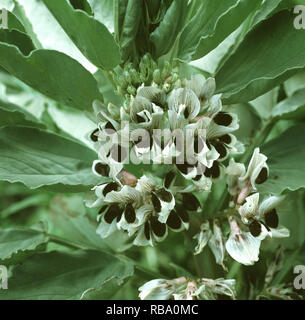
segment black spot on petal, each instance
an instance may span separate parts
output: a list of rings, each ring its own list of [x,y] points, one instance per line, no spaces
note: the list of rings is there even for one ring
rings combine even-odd
[[[200,137],[196,136],[194,140],[194,149],[195,153],[199,154],[204,148],[204,140]]]
[[[219,143],[215,143],[214,146],[216,150],[220,155],[219,158],[221,159],[225,158],[227,154],[227,150],[223,144]]]
[[[220,174],[220,169],[219,165],[217,161],[214,161],[213,166],[210,168],[206,168],[204,174],[207,177],[215,179],[219,178]]]
[[[187,119],[188,118],[190,114],[188,108],[186,107],[184,111],[184,117]]]
[[[97,142],[98,140],[98,138],[97,134],[99,131],[98,127],[97,129],[96,129],[91,133],[90,138],[93,142]]]
[[[277,228],[279,223],[279,219],[278,215],[276,211],[276,209],[272,209],[271,211],[267,212],[264,216],[265,221],[268,227],[269,226],[271,228]]]
[[[104,217],[105,221],[109,224],[111,224],[115,218],[116,218],[121,214],[122,210],[119,206],[115,204],[116,205],[111,205],[106,213]]]
[[[180,207],[177,208],[177,213],[182,220],[182,221],[186,223],[189,222],[189,215],[185,209],[186,208]]]
[[[110,168],[107,164],[104,164],[100,162],[97,162],[95,165],[95,171],[99,174],[105,177],[108,177],[109,176]]]
[[[177,167],[180,172],[186,175],[194,168],[194,166],[187,164],[176,164]]]
[[[217,125],[228,126],[232,123],[233,119],[231,115],[227,113],[223,112],[219,112],[216,116],[215,118],[214,116],[214,121]]]
[[[230,135],[228,134],[225,135],[220,137],[219,136],[219,140],[224,143],[226,144],[230,144],[232,141],[232,139]]]
[[[167,220],[166,224],[171,228],[175,230],[179,230],[181,227],[182,223],[180,218],[177,213],[173,210],[172,210]]]
[[[175,177],[175,173],[174,171],[170,171],[166,174],[164,182],[164,187],[168,189],[173,181]]]
[[[112,146],[111,151],[111,156],[115,161],[120,163],[124,161],[127,157],[127,153],[126,149],[119,145],[116,144]]]
[[[168,203],[172,201],[173,195],[169,192],[164,189],[160,190],[157,193],[157,195],[162,201],[167,202],[168,202]]]
[[[200,206],[200,202],[198,200],[193,194],[189,193],[184,193],[182,194],[183,200],[183,204],[186,209],[192,211],[196,211]]]
[[[145,118],[137,114],[136,116],[137,122],[138,123],[144,123],[145,122]]]
[[[133,204],[128,204],[126,207],[124,214],[125,218],[128,223],[134,223],[134,222],[136,218],[135,210],[134,209],[132,205]]]
[[[268,171],[266,167],[263,167],[255,181],[256,184],[261,184],[265,182],[267,180],[268,176]]]
[[[257,237],[261,234],[262,228],[261,223],[255,220],[249,225],[249,230],[252,235],[252,236]]]
[[[154,208],[157,213],[161,211],[161,203],[158,197],[153,193],[152,194],[152,203],[154,207]]]
[[[165,235],[166,231],[166,224],[162,223],[158,221],[157,217],[152,217],[150,220],[151,227],[154,234],[159,237],[163,237]]]
[[[98,214],[101,214],[105,212],[105,211],[108,207],[108,205],[106,205],[102,206],[103,207],[99,210]]]
[[[108,183],[106,187],[105,187],[103,191],[103,195],[106,196],[109,192],[113,191],[117,191],[118,187],[118,184],[115,182],[111,182],[109,183]]]
[[[144,226],[144,233],[147,240],[150,240],[150,229],[149,222],[147,221]]]

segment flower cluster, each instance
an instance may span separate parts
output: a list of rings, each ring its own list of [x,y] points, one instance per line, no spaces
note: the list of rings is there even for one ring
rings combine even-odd
[[[216,279],[216,280],[204,278],[193,280],[182,277],[173,280],[157,279],[149,281],[139,288],[140,293],[139,296],[141,300],[216,300],[219,295],[231,297],[231,298],[235,299],[235,279]]]
[[[253,265],[259,258],[259,251],[261,243],[267,236],[275,238],[289,237],[289,229],[279,225],[279,217],[276,209],[284,199],[284,196],[271,196],[265,197],[263,201],[259,201],[261,195],[257,192],[257,185],[264,183],[267,180],[269,169],[266,162],[267,158],[265,155],[261,154],[259,148],[256,147],[246,171],[244,164],[235,162],[234,159],[230,159],[229,165],[225,170],[227,181],[228,191],[234,200],[231,215],[228,215],[228,221],[231,231],[226,241],[218,220],[214,219],[214,232],[211,231],[209,222],[204,222],[201,226],[201,231],[195,237],[198,243],[194,253],[199,254],[208,243],[216,258],[216,262],[222,265],[225,258],[225,249],[232,258],[245,265]],[[212,240],[218,236],[217,242]]]
[[[201,75],[193,75],[190,80],[183,79],[175,82],[170,91],[159,82],[165,77],[171,79],[175,76],[168,77],[168,66],[165,65],[158,82],[157,72],[153,72],[151,85],[146,85],[150,78],[145,68],[146,79],[120,108],[116,108],[110,103],[107,107],[98,100],[93,104],[98,126],[90,135],[100,158],[93,163],[93,171],[97,176],[111,178],[111,182],[103,183],[93,188],[93,192],[86,202],[89,207],[99,208],[99,226],[97,231],[103,238],[118,230],[126,231],[130,237],[134,237],[133,244],[138,245],[151,245],[166,238],[169,230],[180,231],[189,227],[189,212],[200,210],[200,204],[193,192],[200,191],[210,191],[213,180],[219,179],[226,169],[223,163],[230,155],[242,153],[243,147],[232,133],[239,128],[237,116],[222,106],[221,95],[215,93],[215,80]],[[132,172],[127,171],[125,165],[131,163],[137,164],[142,163],[150,166],[147,174],[137,178]],[[165,171],[163,176],[158,176],[158,169],[153,164],[171,165],[170,169]],[[144,69],[142,60],[140,67],[142,74]],[[139,81],[133,83],[140,85]]]

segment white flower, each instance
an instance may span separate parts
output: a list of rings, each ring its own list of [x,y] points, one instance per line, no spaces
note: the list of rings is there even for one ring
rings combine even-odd
[[[239,180],[243,185],[247,185],[249,181],[250,182],[253,189],[254,190],[256,190],[256,184],[261,184],[265,182],[266,181],[268,177],[269,169],[266,163],[267,159],[267,157],[261,153],[259,148],[256,148],[250,161],[247,171],[244,175],[239,178]]]
[[[209,246],[211,250],[214,255],[217,265],[218,264],[222,266],[225,271],[227,269],[226,268],[224,264],[225,253],[225,249],[222,232],[218,219],[214,219],[213,224],[213,233],[209,240]]]
[[[234,158],[230,159],[229,165],[225,170],[225,172],[227,176],[227,180],[228,190],[231,195],[236,195],[239,191],[239,184],[238,186],[239,177],[245,174],[246,170],[244,164],[235,162]]]
[[[252,265],[259,260],[259,251],[261,240],[258,239],[252,236],[250,232],[245,232],[241,231],[235,219],[231,217],[229,219],[231,230],[230,236],[225,245],[227,251],[232,258],[238,262],[245,265]]]
[[[142,286],[139,289],[140,293],[139,294],[140,299],[143,300],[169,300],[172,296],[176,289],[175,285],[171,281],[163,279],[155,279],[146,283]]]
[[[201,231],[192,238],[197,239],[198,243],[196,247],[195,248],[194,255],[200,254],[207,244],[212,234],[211,230],[210,229],[209,222],[207,221],[200,226]]]

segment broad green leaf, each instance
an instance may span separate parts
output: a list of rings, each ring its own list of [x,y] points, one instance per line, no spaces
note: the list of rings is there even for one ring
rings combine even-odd
[[[290,128],[277,138],[270,141],[261,148],[261,152],[268,157],[267,163],[270,170],[269,178],[265,183],[260,186],[259,191],[265,193],[278,194],[286,190],[294,191],[305,187],[305,172],[304,168],[305,154],[305,124],[301,124]]]
[[[86,292],[101,288],[99,292],[102,292],[103,284],[116,276],[120,285],[124,280],[133,274],[133,264],[123,259],[100,251],[86,250],[78,250],[71,253],[58,252],[56,251],[46,253],[38,254],[27,260],[20,266],[16,266],[13,270],[13,274],[9,281],[9,290],[0,290],[0,299],[8,299],[19,300],[23,299],[44,300],[68,300],[79,299],[86,295]]]
[[[39,121],[38,119],[24,109],[18,106],[8,102],[0,99],[0,126],[9,125],[15,125],[32,126],[43,127],[43,126]]]
[[[63,104],[80,109],[84,109],[91,110],[92,106],[92,102],[96,99],[102,99],[100,92],[98,91],[97,84],[93,76],[76,61],[64,54],[53,50],[37,50],[32,52],[30,56],[25,56],[14,46],[0,42],[0,65],[10,73],[24,82],[31,87],[51,98]]]
[[[126,7],[124,11],[120,13],[119,18],[119,26],[121,25],[119,32],[120,32],[119,39],[120,46],[122,50],[122,54],[124,59],[125,59],[130,55],[130,51],[135,39],[137,35],[138,30],[142,14],[143,0],[128,0]],[[120,6],[122,1],[119,1]]]
[[[282,101],[276,105],[272,112],[272,116],[275,118],[286,119],[301,119],[305,117],[305,90],[304,88],[295,92],[289,97]]]
[[[74,44],[42,1],[38,0],[15,0],[14,13],[26,28],[26,32],[32,39],[37,49],[49,49],[62,52],[70,56],[83,65],[86,69],[92,73],[96,71],[96,67],[88,61]]]
[[[78,195],[67,196],[57,195],[52,201],[50,207],[50,212],[49,216],[52,223],[61,231],[61,235],[79,243],[84,244],[84,247],[99,249],[103,249],[107,251],[112,251],[104,239],[103,239],[96,233],[97,223],[90,221],[86,215],[86,210],[83,197]]]
[[[19,227],[17,228],[12,228],[0,230],[0,263],[6,265],[18,263],[22,260],[28,257],[33,254],[37,251],[42,249],[49,239],[43,232],[36,230],[28,228]]]
[[[73,141],[48,132],[33,128],[21,127],[5,127],[0,129],[0,179],[5,181],[14,182],[20,182],[32,189],[38,188],[44,186],[59,191],[62,189],[72,192],[76,191],[87,190],[93,185],[103,181],[92,174],[91,169],[92,161],[97,158],[95,152],[80,144]]]
[[[202,4],[197,13],[186,26],[183,31],[180,38],[178,52],[177,56],[180,60],[187,61],[198,59],[206,54],[215,48],[228,36],[241,25],[251,12],[255,10],[261,2],[261,0],[228,0],[224,1],[220,0],[205,0]]]
[[[305,71],[301,71],[286,81],[284,83],[284,88],[287,96],[291,96],[297,91],[300,89],[301,89],[305,88]]]
[[[283,11],[275,15],[270,19],[263,22],[246,37],[237,50],[225,63],[216,75],[217,91],[224,94],[224,102],[229,104],[233,103],[246,102],[254,99],[275,87],[301,69],[305,66],[305,44],[304,40],[305,30],[295,30],[293,24],[294,15],[287,11]]]
[[[21,52],[25,55],[29,55],[35,48],[31,39],[24,33],[16,30],[0,29],[0,42],[2,42],[17,46]]]
[[[95,19],[99,21],[105,25],[112,34],[114,31],[114,0],[88,0],[88,4],[89,3],[94,14]]]
[[[24,27],[17,17],[11,12],[10,11],[6,11],[8,12],[8,29],[11,30],[17,30],[21,32],[26,33],[26,31]]]
[[[156,56],[159,57],[165,54],[170,51],[175,42],[178,35],[184,23],[185,16],[187,9],[187,1],[183,0],[177,0],[172,2],[163,19],[159,25],[150,36],[150,39],[154,45],[155,49]]]
[[[71,39],[85,56],[96,66],[102,69],[110,70],[120,63],[120,55],[119,48],[110,32],[108,30],[105,25],[96,20],[83,11],[74,9],[67,0],[42,0]]]
[[[250,102],[249,103],[254,109],[259,117],[266,120],[271,118],[272,113],[275,106],[277,102],[279,93],[279,87],[277,87],[261,96]]]
[[[81,298],[81,300],[111,300],[118,291],[122,289],[121,288],[122,284],[119,284],[117,277],[113,277],[108,279],[101,284],[99,288],[92,288],[84,292]]]

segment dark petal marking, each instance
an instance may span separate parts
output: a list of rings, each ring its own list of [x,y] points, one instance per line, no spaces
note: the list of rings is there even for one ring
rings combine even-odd
[[[219,143],[215,143],[214,146],[216,150],[220,155],[220,159],[221,159],[225,158],[227,154],[227,150],[223,144]]]
[[[262,230],[261,223],[255,220],[249,225],[249,229],[252,236],[257,237],[260,235]]]
[[[153,193],[152,194],[152,203],[154,207],[154,208],[157,213],[161,211],[161,203],[158,197]]]
[[[183,222],[188,223],[189,221],[189,215],[186,210],[182,207],[178,207],[177,209],[177,213],[182,220]]]
[[[95,171],[99,174],[103,176],[107,177],[109,176],[110,168],[107,164],[104,164],[100,162],[96,163],[95,167]]]
[[[120,209],[118,205],[111,205],[105,215],[104,218],[106,222],[106,223],[111,224],[116,217],[118,217],[120,214],[122,210]]]
[[[214,179],[219,178],[220,174],[220,170],[218,162],[215,161],[213,164],[214,165],[210,168],[206,168],[205,172],[204,173],[205,176],[208,177],[212,177]]]
[[[188,108],[186,107],[184,111],[184,117],[187,119],[188,118],[190,114]]]
[[[98,128],[96,129],[91,133],[90,138],[93,142],[97,142],[98,140],[98,136],[95,134],[99,132],[99,129]]]
[[[109,192],[113,191],[117,191],[118,187],[118,183],[114,182],[109,182],[111,183],[108,183],[106,187],[105,187],[103,191],[103,195],[106,196]]]
[[[169,192],[164,189],[160,190],[157,193],[157,195],[162,201],[167,202],[168,202],[168,203],[172,201],[173,195]]]
[[[103,205],[105,206],[102,206],[98,213],[99,214],[105,213],[104,212],[107,208],[108,210],[108,205]]]
[[[184,193],[182,194],[183,198],[183,204],[187,210],[194,211],[195,211],[200,207],[200,203],[196,197],[192,194],[190,193]]]
[[[196,136],[194,140],[194,149],[195,153],[199,154],[202,151],[204,147],[204,140],[200,137]]]
[[[230,135],[227,134],[219,138],[220,141],[226,144],[230,144],[232,141],[232,137],[231,139]]]
[[[271,228],[277,228],[279,224],[279,218],[276,209],[272,209],[271,211],[267,212],[264,216],[265,221],[268,227],[269,226]]]
[[[164,224],[158,221],[157,217],[152,217],[150,220],[151,227],[154,234],[159,237],[163,237],[165,235],[166,231],[166,224]]]
[[[144,233],[147,240],[150,240],[150,229],[149,222],[147,221],[144,226]]]
[[[170,171],[166,174],[164,182],[164,187],[168,189],[173,181],[175,177],[175,175],[176,175],[174,171]]]
[[[180,172],[186,175],[190,172],[188,171],[191,171],[194,167],[188,164],[176,164],[177,167]]]
[[[197,175],[196,177],[191,180],[195,181],[199,181],[202,177],[202,175]]]
[[[109,120],[105,126],[106,132],[109,134],[114,134],[116,131],[114,127],[110,121]]]
[[[126,207],[124,215],[125,215],[125,218],[128,223],[134,223],[135,219],[136,221],[136,216],[135,211],[132,205],[133,204],[128,204]]]
[[[144,123],[145,121],[145,119],[141,116],[137,114],[136,116],[137,122],[138,123]]]
[[[182,223],[180,218],[174,210],[172,210],[167,220],[166,224],[171,228],[175,230],[177,230],[181,228],[181,225]]]
[[[219,112],[213,120],[217,125],[228,126],[232,123],[233,119],[232,116],[227,113],[223,112]]]
[[[261,184],[265,182],[267,180],[268,176],[268,171],[266,167],[262,168],[262,169],[259,174],[255,181],[256,184]]]

